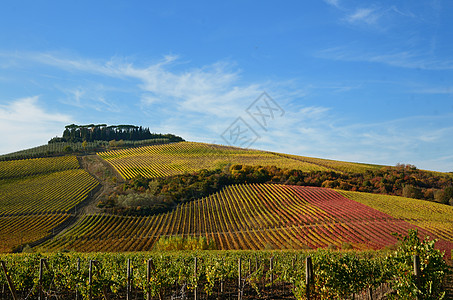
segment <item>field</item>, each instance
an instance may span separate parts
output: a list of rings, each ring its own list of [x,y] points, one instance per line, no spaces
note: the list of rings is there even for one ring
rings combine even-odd
[[[42,273],[42,285],[44,295],[62,299],[90,299],[146,299],[148,294],[150,299],[194,299],[196,292],[199,299],[305,299],[305,258],[311,256],[316,276],[311,284],[311,294],[314,299],[345,299],[355,293],[356,297],[371,288],[376,290],[394,275],[398,275],[398,271],[387,267],[391,263],[391,259],[385,258],[383,253],[372,252],[356,253],[340,253],[321,251],[261,251],[257,252],[245,251],[179,251],[181,252],[103,253],[66,253],[15,255],[0,255],[0,259],[4,261],[21,299],[38,296],[39,260],[44,259],[48,267]],[[7,295],[8,290],[4,289],[0,291],[1,298]],[[7,285],[5,277],[0,276],[0,284]],[[393,280],[402,280],[395,276]],[[348,284],[354,280],[356,284]]]
[[[0,236],[2,243],[0,251],[9,252],[15,248],[38,240],[48,235],[56,227],[66,220],[76,205],[82,203],[99,183],[85,171],[80,168],[76,156],[63,156],[65,157],[41,158],[0,162]]]
[[[79,168],[79,164],[77,158],[74,156],[64,156],[62,157],[43,158],[37,159],[29,159],[8,161],[0,162],[0,180],[5,179],[14,178],[18,178],[20,179],[30,175],[43,174],[66,170],[77,169]]]
[[[288,158],[321,166],[333,170],[340,172],[345,172],[360,173],[364,172],[368,170],[376,170],[381,168],[385,166],[380,165],[359,163],[347,162],[332,160],[324,159],[309,157],[294,155],[274,153],[277,155]]]
[[[42,238],[52,233],[52,229],[59,225],[67,219],[69,215],[64,213],[56,214],[52,213],[52,214],[27,215],[21,216],[16,216],[0,217],[0,252],[10,252],[15,248],[22,245],[26,245],[37,240],[37,239]]]
[[[451,206],[416,199],[392,196],[344,191],[339,192],[349,198],[390,215],[396,219],[403,220],[420,227],[431,232],[436,236],[446,241],[453,242],[453,207]]]
[[[67,154],[69,150],[70,151],[75,151],[81,153],[88,151],[101,151],[110,147],[109,142],[105,141],[97,141],[93,142],[87,142],[85,146],[82,142],[63,142],[49,143],[45,145],[40,146],[3,155],[0,155],[0,161],[7,161],[13,159],[26,159],[46,156],[63,155]],[[122,146],[129,146],[134,147],[152,144],[167,143],[170,141],[166,138],[155,138],[157,139],[152,139],[136,141],[124,141],[121,143],[117,142]]]
[[[147,217],[134,217],[107,215],[87,215],[75,226],[63,235],[50,240],[42,245],[41,250],[53,250],[65,249],[79,251],[137,251],[150,250],[161,236],[202,236],[214,241],[218,248],[223,250],[240,249],[298,249],[335,248],[378,249],[396,244],[397,240],[393,233],[406,234],[409,229],[417,228],[422,236],[441,237],[431,233],[428,229],[411,224],[409,219],[397,218],[345,197],[336,191],[328,189],[294,186],[259,184],[247,184],[227,187],[220,192],[205,198],[178,206],[173,212]],[[444,250],[451,249],[453,244],[442,239],[438,247]],[[436,208],[426,205],[427,210]]]
[[[139,175],[147,178],[151,178],[179,174],[196,171],[202,169],[214,169],[229,164],[238,164],[270,166],[278,166],[282,168],[300,169],[306,171],[326,171],[331,169],[323,166],[295,159],[285,157],[267,152],[223,146],[208,144],[189,142],[176,143],[119,150],[98,153],[98,155],[111,164],[124,178],[129,179]]]
[[[95,197],[103,192],[108,197],[114,193],[136,193],[112,169],[116,169],[124,179],[140,176],[152,178],[221,167],[231,164],[271,166],[309,171],[335,171],[327,173],[343,176],[348,172],[362,172],[377,170],[382,166],[341,162],[199,143],[182,142],[101,152],[96,156],[65,156],[0,162],[0,253],[25,250],[38,252],[30,255],[2,255],[23,297],[37,293],[36,276],[40,259],[44,257],[51,266],[45,273],[61,299],[70,299],[79,292],[86,298],[90,292],[97,296],[123,297],[127,290],[139,298],[149,291],[153,296],[177,297],[178,292],[193,297],[195,287],[206,296],[216,290],[219,300],[246,293],[251,300],[269,298],[277,292],[287,299],[302,299],[305,291],[303,265],[307,252],[313,257],[318,275],[314,287],[317,299],[350,298],[352,293],[360,293],[401,276],[401,283],[411,269],[412,249],[402,258],[394,251],[399,238],[415,228],[421,238],[428,237],[439,239],[435,244],[449,259],[453,245],[453,207],[416,199],[295,185],[244,183],[213,189],[217,193],[193,201],[183,200],[169,212],[146,216],[133,216],[99,213],[95,206]],[[161,250],[172,243],[186,243],[190,250],[202,245],[225,251],[167,253]],[[188,174],[179,181],[174,179],[164,192],[181,191]],[[209,186],[195,173],[190,179],[200,190]],[[95,260],[92,286],[87,279],[91,260]],[[133,264],[134,272],[128,279],[124,267],[128,263]],[[226,168],[211,176],[225,179]],[[153,275],[149,281],[145,280],[147,263]],[[135,281],[132,290],[125,287],[128,281]],[[305,251],[325,248],[338,251]],[[62,254],[68,250],[82,253]],[[156,249],[156,244],[160,252],[143,252]],[[5,284],[5,278],[0,276],[0,283]],[[433,258],[427,253],[425,262]],[[100,252],[118,252],[106,255]]]

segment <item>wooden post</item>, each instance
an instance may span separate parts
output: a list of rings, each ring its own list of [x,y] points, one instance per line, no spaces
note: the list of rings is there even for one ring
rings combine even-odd
[[[147,263],[147,279],[148,285],[147,300],[151,300],[151,292],[149,288],[149,283],[151,279],[151,269],[154,269],[153,263],[152,259],[149,259]]]
[[[1,264],[6,278],[8,283],[9,288],[11,292],[13,299],[16,300],[18,299],[17,296],[16,290],[14,285],[7,271],[6,265],[4,261],[1,261]]]
[[[198,289],[197,273],[197,257],[195,257],[194,260],[194,274],[196,282],[195,284],[196,284],[194,291],[194,300],[198,300],[198,291],[197,287]]]
[[[273,291],[274,273],[273,275],[274,263],[274,259],[272,256],[270,259],[270,279],[271,283],[270,290],[271,299],[272,299]]]
[[[251,260],[249,257],[248,262],[248,274],[250,275],[252,272],[252,270],[251,267],[252,269],[251,264]]]
[[[38,300],[43,300],[44,298],[42,288],[43,290],[43,282],[42,284],[43,278],[43,271],[44,267],[45,259],[41,258],[40,260],[39,275],[38,295]]]
[[[224,289],[224,282],[223,275],[221,280],[220,287],[220,291],[223,295]],[[225,263],[224,262],[224,258],[222,258],[222,267],[223,267]]]
[[[92,270],[93,262],[91,259],[89,262],[89,293],[88,297],[89,295],[89,300],[93,299],[92,298]]]
[[[313,269],[312,260],[310,256],[309,255],[306,259],[306,296],[307,300],[311,299],[310,298],[310,285],[312,284],[313,278]]]
[[[242,298],[242,286],[241,269],[241,258],[238,258],[238,300],[241,300]]]
[[[130,259],[128,259],[127,262],[127,288],[126,299],[129,300],[130,300],[131,281],[131,275],[130,270],[131,272],[130,265]]]
[[[80,269],[80,257],[78,257],[77,260],[77,273],[79,273]],[[79,296],[78,293],[78,287],[79,287],[77,283],[76,287],[75,296],[75,300],[76,300],[80,299],[77,297]]]
[[[258,258],[259,257],[255,256],[255,271],[258,270]]]
[[[421,274],[420,263],[420,259],[418,255],[414,255],[413,258],[413,264],[414,272],[416,283],[417,289],[419,289],[420,285],[420,278]],[[418,294],[418,292],[417,291],[416,299],[419,299]]]

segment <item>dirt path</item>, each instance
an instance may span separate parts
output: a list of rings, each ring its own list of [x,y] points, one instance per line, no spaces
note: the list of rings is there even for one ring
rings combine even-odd
[[[101,187],[100,191],[91,197],[90,201],[87,201],[82,209],[85,215],[86,214],[98,213],[102,211],[96,205],[100,197],[107,193],[110,193],[118,184],[122,184],[124,180],[120,174],[110,165],[97,155],[87,155],[78,157],[79,162],[82,168],[99,181],[102,187]]]
[[[68,230],[80,222],[86,214],[93,214],[102,212],[102,210],[97,207],[97,203],[104,194],[109,193],[119,184],[123,184],[124,180],[118,172],[100,157],[96,155],[86,155],[77,157],[79,161],[80,166],[91,175],[98,180],[99,186],[94,189],[83,202],[78,204],[71,212],[71,216],[62,224],[55,228],[53,234],[30,244],[30,246],[35,247],[49,239],[63,235]]]

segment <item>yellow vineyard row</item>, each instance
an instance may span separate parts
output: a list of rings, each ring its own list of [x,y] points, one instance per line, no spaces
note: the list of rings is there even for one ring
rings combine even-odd
[[[190,142],[182,142],[178,143],[117,150],[99,153],[97,154],[111,164],[124,178],[129,179],[140,175],[144,177],[150,178],[181,174],[185,172],[191,172],[203,169],[214,169],[227,164],[243,164],[255,166],[259,165],[266,166],[277,166],[281,168],[297,169],[307,171],[326,171],[331,169],[314,164],[261,151],[207,144]]]

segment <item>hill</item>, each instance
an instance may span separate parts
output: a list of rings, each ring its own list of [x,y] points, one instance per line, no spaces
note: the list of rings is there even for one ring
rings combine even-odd
[[[437,245],[444,250],[453,249],[453,232],[446,226],[437,235],[430,231],[429,222],[438,219],[449,219],[453,211],[453,207],[425,202],[423,215],[417,214],[418,220],[411,219],[417,208],[403,216],[395,212],[389,214],[382,212],[382,205],[376,205],[375,209],[346,197],[360,199],[364,202],[369,199],[366,193],[342,194],[336,191],[324,188],[260,184],[230,185],[221,191],[204,198],[181,205],[171,212],[147,217],[136,217],[105,215],[88,215],[69,231],[43,244],[43,249],[52,251],[64,249],[79,251],[136,251],[151,250],[160,237],[177,236],[205,237],[209,240],[215,241],[216,247],[223,250],[240,249],[311,249],[327,247],[331,248],[378,249],[395,244],[397,240],[393,233],[404,235],[410,229],[417,229],[422,236],[428,236],[442,239]],[[405,201],[408,205],[411,200],[397,197],[399,201]]]
[[[141,146],[126,140],[121,145],[112,142],[95,155],[86,145],[72,155],[8,161],[0,161],[0,235],[4,252],[19,250],[28,243],[40,250],[113,251],[135,251],[150,250],[160,239],[172,236],[190,237],[204,237],[213,242],[218,249],[309,249],[326,247],[333,248],[378,249],[394,245],[398,239],[391,233],[405,234],[410,229],[418,229],[420,235],[439,238],[438,247],[444,250],[452,249],[453,223],[451,206],[432,202],[436,200],[448,203],[453,178],[448,174],[418,170],[414,166],[402,165],[394,167],[344,162],[232,147],[191,142],[157,143]],[[432,201],[399,197],[403,195]]]
[[[90,174],[80,168],[78,160],[75,156],[64,156],[66,157],[42,158],[0,162],[0,232],[1,246],[0,251],[9,252],[20,246],[37,241],[49,235],[52,230],[62,225],[71,218],[70,213],[77,205],[81,205],[99,184]]]

